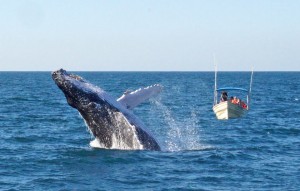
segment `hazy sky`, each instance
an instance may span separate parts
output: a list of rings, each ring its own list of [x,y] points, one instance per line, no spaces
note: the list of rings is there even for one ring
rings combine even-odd
[[[219,69],[232,71],[249,70],[254,66],[254,70],[267,71],[279,70],[300,71],[300,0],[194,0],[110,0],[105,1],[95,0],[51,0],[47,1],[23,0],[0,0],[0,70],[52,71],[61,68],[69,70],[99,71],[213,71],[213,53],[217,57]]]

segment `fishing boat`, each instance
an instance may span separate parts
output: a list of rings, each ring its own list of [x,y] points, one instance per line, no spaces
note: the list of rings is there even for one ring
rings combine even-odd
[[[249,108],[250,101],[251,87],[252,85],[253,69],[251,73],[250,86],[248,90],[244,88],[234,87],[225,87],[217,88],[217,70],[215,70],[215,80],[214,99],[213,110],[215,114],[217,119],[221,120],[225,120],[235,118],[239,118],[243,116],[249,111],[250,107]],[[240,95],[245,95],[246,97],[245,102],[241,97],[231,96],[229,99],[228,94],[230,91],[232,96],[237,94]],[[218,98],[220,95],[221,99],[219,101]]]

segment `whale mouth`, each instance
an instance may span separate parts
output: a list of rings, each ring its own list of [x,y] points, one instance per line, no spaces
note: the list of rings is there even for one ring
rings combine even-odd
[[[54,71],[52,73],[52,78],[56,85],[65,93],[66,93],[68,89],[72,86],[69,78],[70,75],[68,74],[66,70],[62,69],[58,69],[60,70]]]
[[[55,80],[59,79],[59,77],[63,76],[61,75],[66,75],[67,74],[66,70],[60,69],[61,70],[53,71],[52,74],[52,78]]]
[[[63,76],[64,77],[66,77],[77,80],[77,81],[84,82],[84,79],[81,77],[77,75],[73,74],[69,74],[66,70],[62,69],[55,71],[52,72],[52,76],[53,80],[57,81],[55,82],[60,81],[64,80]]]

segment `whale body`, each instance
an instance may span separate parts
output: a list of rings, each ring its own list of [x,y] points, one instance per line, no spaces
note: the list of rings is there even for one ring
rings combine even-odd
[[[158,84],[144,89],[127,94],[132,97],[124,97],[124,94],[118,101],[111,96],[106,92],[100,88],[88,82],[81,77],[73,74],[70,74],[61,68],[60,70],[52,72],[52,77],[58,87],[61,89],[65,96],[69,105],[74,108],[77,109],[85,121],[91,133],[95,138],[95,140],[99,145],[98,147],[109,149],[140,150],[160,150],[160,147],[158,143],[154,138],[146,129],[145,125],[134,115],[130,109],[142,102],[142,99],[132,99],[135,93],[138,96],[142,95],[146,98],[150,98],[144,95],[150,88],[154,90],[150,92],[159,92]],[[138,100],[138,102],[134,102],[131,100]],[[130,100],[127,105],[126,100]]]

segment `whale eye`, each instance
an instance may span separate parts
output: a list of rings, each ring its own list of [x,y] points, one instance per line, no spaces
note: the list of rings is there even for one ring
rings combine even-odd
[[[95,102],[91,102],[87,105],[89,108],[93,108],[94,109],[98,107],[98,103],[97,105]]]

